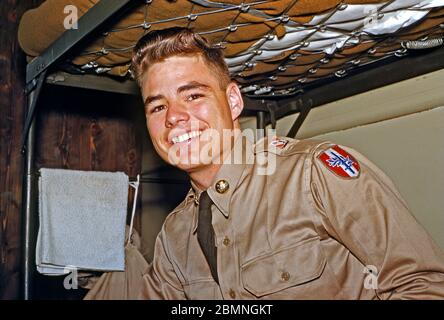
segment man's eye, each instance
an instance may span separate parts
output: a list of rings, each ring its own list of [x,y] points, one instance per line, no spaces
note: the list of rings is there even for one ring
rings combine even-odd
[[[153,108],[152,107],[151,113],[155,113],[160,111],[164,109],[165,109],[165,105],[159,105],[161,106],[157,106]]]
[[[200,98],[204,96],[201,94],[192,94],[190,95],[189,95],[187,99],[188,101],[192,101]]]

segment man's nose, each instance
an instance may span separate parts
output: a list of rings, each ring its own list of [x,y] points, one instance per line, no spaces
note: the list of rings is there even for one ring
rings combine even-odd
[[[187,122],[189,119],[189,114],[187,108],[181,103],[173,103],[175,104],[170,104],[169,108],[167,109],[166,120],[166,124],[165,124],[167,128],[173,127],[177,125],[181,122]]]

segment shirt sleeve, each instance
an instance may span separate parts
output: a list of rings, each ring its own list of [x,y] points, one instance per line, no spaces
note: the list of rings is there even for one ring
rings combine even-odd
[[[154,258],[152,262],[148,267],[143,277],[144,285],[140,297],[141,299],[160,300],[184,300],[186,297],[181,283],[174,269],[171,261],[168,257],[166,245],[166,241],[163,228],[156,240],[154,252]]]
[[[359,174],[348,175],[337,167],[333,170],[333,164],[325,151],[332,150],[327,146],[313,153],[310,178],[310,186],[316,209],[321,213],[323,224],[328,234],[343,244],[360,260],[363,265],[376,267],[377,278],[376,295],[381,299],[444,299],[444,254],[410,212],[394,185],[384,173],[361,154],[349,148],[339,147],[345,155],[350,154],[359,163]]]

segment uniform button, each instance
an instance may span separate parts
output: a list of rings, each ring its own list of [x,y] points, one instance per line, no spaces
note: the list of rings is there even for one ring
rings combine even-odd
[[[289,273],[285,271],[286,272],[282,272],[281,277],[282,280],[287,281],[290,279],[290,275]]]
[[[230,289],[229,294],[229,296],[233,299],[237,298],[236,297],[236,294],[234,290],[232,289]]]
[[[220,180],[216,183],[215,187],[216,191],[221,194],[222,194],[229,190],[229,185],[228,181],[224,180]]]
[[[230,239],[227,237],[225,237],[223,241],[223,245],[227,246],[230,245]]]

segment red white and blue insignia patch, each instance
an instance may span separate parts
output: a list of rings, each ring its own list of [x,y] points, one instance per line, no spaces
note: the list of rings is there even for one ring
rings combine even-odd
[[[357,178],[360,173],[360,166],[358,162],[354,157],[344,150],[337,145],[335,145],[322,153],[318,157],[325,166],[339,176],[345,178]]]
[[[272,146],[276,148],[282,149],[288,144],[288,140],[283,139],[275,137],[274,136],[271,142],[270,141],[270,146]]]

